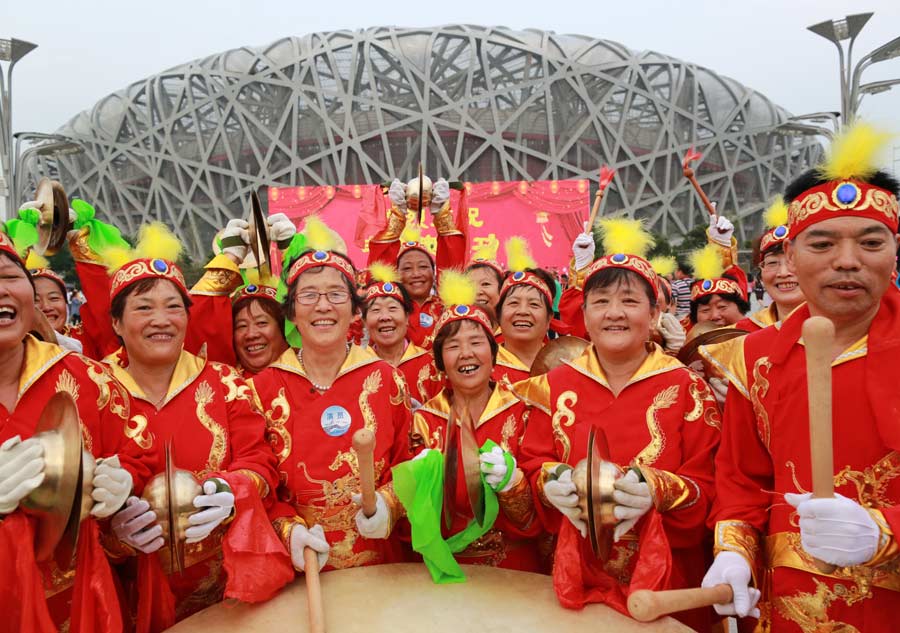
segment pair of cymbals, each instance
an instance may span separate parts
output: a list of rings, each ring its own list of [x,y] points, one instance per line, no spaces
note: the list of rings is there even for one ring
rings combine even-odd
[[[594,555],[601,560],[607,560],[613,541],[613,529],[617,521],[614,513],[615,501],[613,497],[614,483],[623,473],[622,469],[610,459],[608,445],[604,431],[598,427],[594,427],[589,431],[587,456],[575,466],[572,477],[578,496],[582,519],[588,524],[588,536]]]

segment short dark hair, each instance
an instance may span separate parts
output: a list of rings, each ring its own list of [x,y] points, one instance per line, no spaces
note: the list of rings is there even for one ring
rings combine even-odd
[[[285,318],[281,309],[281,305],[269,299],[265,299],[250,296],[241,298],[232,305],[232,322],[233,324],[238,315],[244,308],[248,308],[255,303],[261,310],[274,319],[278,325],[279,331],[284,332]]]
[[[497,281],[498,289],[502,287],[503,282],[505,281],[506,275],[497,270],[495,267],[483,262],[475,262],[466,268],[466,272],[470,272],[477,269],[486,269],[493,273]]]
[[[413,303],[406,288],[400,282],[392,282],[394,286],[398,289],[402,297],[402,301],[400,301],[406,315],[411,314],[413,309]],[[371,305],[378,297],[376,297],[369,301],[365,301],[361,303],[361,310],[362,318],[365,319]],[[397,300],[396,297],[389,297],[395,300]]]
[[[4,251],[0,251],[0,255],[4,256],[24,272],[26,277],[31,285],[34,291],[36,292],[34,277],[22,261],[22,260]]]
[[[548,272],[540,268],[527,268],[526,271],[534,274],[546,284],[551,294],[551,297],[555,297],[556,285],[553,279]],[[497,319],[502,318],[502,312],[505,302],[513,291],[518,285],[511,287],[504,293],[500,296],[496,310]],[[545,295],[541,294],[541,298],[550,317],[554,316],[552,301],[548,301]]]
[[[113,320],[121,320],[124,313],[127,298],[132,295],[139,296],[151,291],[155,286],[161,282],[166,281],[172,284],[177,290],[182,299],[185,310],[189,312],[192,305],[193,305],[189,295],[175,283],[161,277],[150,277],[138,281],[128,286],[117,294],[111,301],[110,310],[110,315]]]
[[[651,308],[657,307],[657,297],[656,293],[648,281],[636,272],[624,268],[610,267],[602,270],[591,276],[585,284],[583,291],[583,296],[586,304],[587,297],[592,291],[597,290],[624,285],[628,286],[635,282],[642,288],[650,303]]]
[[[286,319],[291,320],[295,317],[296,290],[300,277],[308,273],[314,274],[318,274],[331,267],[323,265],[313,267],[303,272],[292,282],[284,299],[282,305],[282,310]],[[355,281],[351,281],[341,272],[341,278],[347,289],[350,295],[352,314],[357,314],[360,310],[362,302],[357,292]],[[355,268],[348,257],[340,253],[333,251],[329,251],[332,256],[339,257],[349,263],[355,274]]]
[[[468,319],[459,319],[446,324],[436,335],[433,342],[433,352],[435,365],[440,372],[446,372],[442,355],[444,345],[447,339],[457,334],[463,321]],[[492,356],[492,365],[496,364],[496,358],[499,346],[493,335],[475,321],[467,320],[478,325],[483,330],[488,340]]]
[[[677,260],[677,270],[683,274],[687,276],[693,275],[693,267],[685,260]]]

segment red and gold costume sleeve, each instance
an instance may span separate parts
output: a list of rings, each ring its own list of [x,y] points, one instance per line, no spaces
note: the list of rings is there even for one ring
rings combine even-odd
[[[449,268],[459,268],[464,262],[468,261],[467,245],[465,235],[456,224],[453,211],[448,200],[441,209],[432,219],[437,232],[436,263],[438,271]]]
[[[243,282],[238,266],[227,255],[221,254],[215,257],[206,265],[204,274],[191,289],[192,305],[188,330],[185,340],[185,349],[197,355],[205,343],[206,356],[209,360],[234,365],[236,361],[233,345],[233,328],[230,296]]]
[[[588,338],[583,315],[583,293],[580,287],[575,287],[571,286],[562,292],[559,305],[560,320],[571,328],[569,334],[586,339]]]
[[[394,205],[388,210],[387,225],[384,230],[371,238],[368,245],[369,251],[367,267],[376,262],[380,262],[391,265],[396,265],[397,257],[399,253],[400,244],[399,240],[407,221],[406,213],[401,211]]]
[[[87,345],[84,350],[86,356],[97,359],[104,358],[119,348],[120,342],[112,327],[110,315],[110,298],[111,280],[106,268],[88,245],[88,229],[82,229],[69,238],[69,247],[75,263],[75,267],[86,301],[81,308],[81,314]]]

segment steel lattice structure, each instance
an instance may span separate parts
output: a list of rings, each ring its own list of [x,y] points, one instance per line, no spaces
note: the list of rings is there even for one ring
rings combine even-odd
[[[34,162],[31,174],[55,168],[69,191],[94,203],[101,215],[132,235],[143,220],[160,219],[178,228],[194,257],[208,253],[212,235],[232,217],[243,215],[250,190],[261,185],[308,185],[370,183],[412,177],[420,161],[431,176],[473,181],[537,179],[597,178],[598,167],[605,162],[619,170],[605,201],[606,212],[621,212],[647,219],[653,229],[676,238],[707,219],[698,198],[682,175],[681,159],[692,144],[705,155],[696,172],[710,197],[737,222],[742,239],[760,231],[760,213],[769,198],[817,158],[822,148],[815,139],[792,136],[776,130],[790,115],[758,92],[704,68],[653,52],[636,53],[615,42],[541,31],[454,25],[423,29],[384,27],[283,38],[265,47],[236,49],[178,66],[111,94],[58,130],[82,144],[84,153],[58,157],[55,166]]]

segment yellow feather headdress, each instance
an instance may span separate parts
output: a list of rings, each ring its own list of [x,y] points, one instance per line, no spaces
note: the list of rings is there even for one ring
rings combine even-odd
[[[599,219],[599,223],[602,233],[602,242],[604,254],[609,255],[619,253],[633,255],[644,258],[655,242],[654,238],[644,229],[643,224],[640,220],[628,218],[613,218],[608,217]]]
[[[724,268],[722,264],[720,250],[716,245],[708,244],[703,248],[695,251],[690,254],[690,263],[694,270],[694,275],[696,279],[712,279],[720,277],[724,273]]]
[[[183,250],[181,242],[167,226],[159,221],[141,226],[135,248],[111,247],[98,254],[101,260],[107,268],[110,274],[114,273],[125,264],[136,259],[161,259],[173,262],[177,261]]]
[[[764,213],[764,221],[766,226],[771,228],[788,224],[788,205],[779,194],[771,203]]]
[[[660,257],[655,257],[649,260],[650,265],[656,273],[661,276],[666,276],[674,273],[677,266],[676,258],[671,256],[658,256]]]
[[[529,268],[536,268],[537,264],[530,252],[529,244],[524,238],[517,236],[509,238],[505,243],[505,249],[507,261],[507,267],[510,272],[519,272]]]
[[[399,276],[397,270],[394,266],[380,262],[373,262],[368,268],[372,280],[379,283],[384,283],[389,282],[393,283],[397,281]]]
[[[474,304],[477,294],[477,290],[475,285],[471,278],[466,274],[455,270],[449,269],[441,272],[438,288],[438,295],[445,306],[460,305],[470,305]]]
[[[312,215],[306,218],[303,231],[302,231],[306,239],[306,248],[317,251],[334,251],[342,254],[346,254],[346,246],[342,238],[321,219],[318,216]]]
[[[875,174],[879,167],[879,158],[891,139],[891,135],[865,122],[858,122],[847,127],[833,139],[826,161],[818,169],[819,173],[829,180],[866,179]]]

